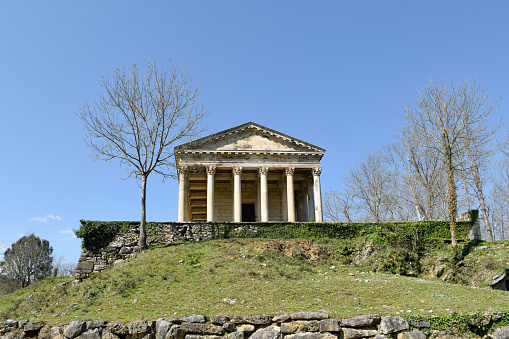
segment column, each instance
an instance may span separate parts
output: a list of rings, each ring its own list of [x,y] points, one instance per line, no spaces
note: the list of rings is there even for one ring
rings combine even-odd
[[[214,221],[214,177],[216,170],[216,166],[207,166],[206,170],[207,176],[207,221],[211,222]]]
[[[241,222],[242,220],[242,212],[241,189],[241,179],[242,167],[240,166],[235,166],[234,168],[233,166],[234,184],[234,222]]]
[[[300,191],[297,191],[297,195],[295,197],[295,209],[296,221],[301,221],[303,220],[302,215],[302,197]]]
[[[314,204],[314,198],[313,191],[314,189],[313,184],[313,180],[309,180],[308,183],[307,201],[308,205],[308,217],[307,221],[309,222],[313,222],[315,221]]]
[[[293,179],[294,171],[295,167],[289,167],[285,169],[285,170],[287,181],[287,203],[288,209],[287,207],[288,215],[288,222],[295,222],[295,209],[294,188],[294,183]]]
[[[178,166],[177,168],[179,184],[179,191],[178,214],[178,222],[184,222],[186,218],[186,195],[187,177],[187,167],[185,166]]]
[[[322,169],[321,167],[314,167],[312,170],[313,175],[314,189],[314,195],[315,217],[315,221],[318,222],[323,222],[322,203],[321,199],[321,195],[320,176]]]
[[[260,195],[261,209],[261,222],[268,222],[269,219],[268,214],[269,207],[268,206],[268,186],[267,181],[268,167],[260,167],[259,169],[260,183],[260,191],[261,197]]]
[[[288,215],[287,211],[288,207],[287,200],[286,178],[286,176],[282,176],[279,184],[280,184],[281,191],[281,216],[283,221],[286,222],[288,221]]]

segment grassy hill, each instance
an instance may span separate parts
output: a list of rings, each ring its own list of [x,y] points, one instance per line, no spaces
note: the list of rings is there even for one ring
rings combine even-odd
[[[46,280],[0,298],[0,318],[45,320],[56,323],[79,319],[118,321],[165,318],[194,314],[214,315],[219,314],[278,314],[305,311],[323,311],[336,318],[369,313],[413,315],[446,315],[454,313],[506,312],[509,293],[443,282],[444,278],[470,284],[474,281],[480,281],[509,266],[508,254],[509,242],[483,243],[469,249],[465,256],[442,249],[434,253],[425,253],[418,264],[408,262],[412,257],[398,259],[398,252],[393,249],[370,249],[370,245],[353,243],[347,248],[344,240],[325,239],[317,240],[227,239],[154,248],[89,278],[73,287],[70,279],[60,278]],[[401,270],[414,277],[379,272]],[[431,276],[441,266],[440,279]]]

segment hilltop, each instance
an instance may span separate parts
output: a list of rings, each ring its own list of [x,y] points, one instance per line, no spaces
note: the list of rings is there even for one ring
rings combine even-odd
[[[226,314],[279,314],[306,311],[319,311],[328,313],[332,317],[343,317],[371,313],[414,316],[503,312],[507,309],[507,292],[448,283],[442,280],[478,285],[507,266],[509,242],[483,243],[462,248],[464,253],[452,252],[444,246],[431,253],[424,253],[417,263],[398,259],[401,251],[394,248],[382,249],[366,243],[357,243],[352,239],[348,247],[343,239],[285,240],[261,239],[223,239],[153,248],[74,285],[71,278],[58,278],[46,280],[0,298],[0,318],[43,320],[58,323],[79,319],[101,319],[111,321],[132,321],[138,319],[155,319],[197,314],[211,315]],[[441,267],[437,278],[431,273]]]

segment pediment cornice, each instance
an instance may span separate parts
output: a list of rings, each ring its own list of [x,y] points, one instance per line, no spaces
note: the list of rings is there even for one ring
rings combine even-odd
[[[277,155],[284,154],[307,155],[323,155],[326,150],[309,143],[253,122],[249,122],[187,143],[175,147],[175,153],[196,154],[270,154]],[[270,145],[265,148],[263,146],[258,148],[238,149],[227,143],[235,143],[236,137],[240,140],[246,136],[256,136],[267,139],[267,141],[273,142],[277,147]]]

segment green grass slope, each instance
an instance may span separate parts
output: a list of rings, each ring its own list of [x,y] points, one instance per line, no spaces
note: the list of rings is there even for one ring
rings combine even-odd
[[[230,239],[154,248],[89,278],[76,286],[71,285],[72,279],[49,279],[0,298],[0,317],[22,320],[46,320],[55,324],[78,319],[102,320],[126,322],[135,320],[165,318],[194,314],[214,315],[221,314],[278,314],[305,311],[320,311],[329,313],[333,317],[343,317],[369,313],[416,315],[430,315],[458,313],[463,314],[506,311],[509,298],[508,292],[476,288],[434,280],[373,272],[365,265],[351,262],[342,252],[343,245],[330,240],[319,243],[302,240]]]

